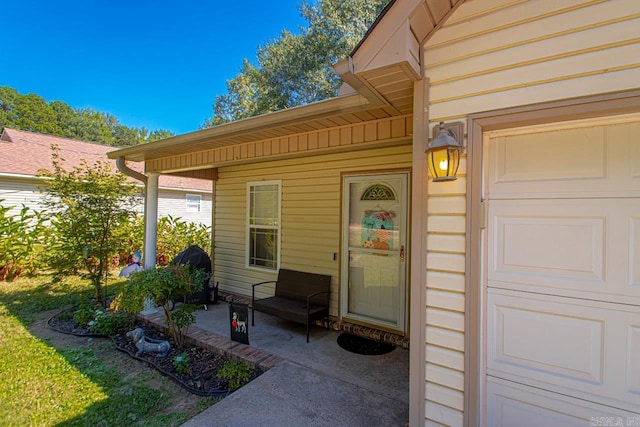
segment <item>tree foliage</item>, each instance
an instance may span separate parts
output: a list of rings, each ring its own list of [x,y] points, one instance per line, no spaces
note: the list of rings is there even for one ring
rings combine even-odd
[[[44,215],[24,206],[17,215],[8,215],[14,206],[4,206],[4,199],[0,199],[0,281],[11,281],[23,273],[32,274],[43,265],[40,261],[46,236]]]
[[[175,136],[172,132],[163,129],[151,131],[145,128],[130,128],[120,123],[117,118],[110,114],[97,111],[89,107],[74,109],[62,101],[53,101],[48,103],[41,97],[35,94],[22,95],[12,88],[8,87],[0,87],[0,129],[9,128],[34,132],[115,146],[130,146]]]
[[[361,39],[389,0],[320,0],[312,4],[304,1],[300,7],[302,16],[308,22],[308,26],[301,28],[298,35],[284,30],[279,38],[258,49],[256,66],[245,59],[238,75],[227,82],[227,94],[216,96],[213,106],[213,116],[204,122],[202,129],[228,122],[310,103],[336,96],[341,82],[330,66],[345,58]]]
[[[160,303],[163,309],[167,326],[170,334],[178,348],[182,348],[185,341],[185,333],[188,327],[195,322],[195,306],[187,304],[187,296],[202,290],[205,281],[209,279],[209,274],[202,269],[196,268],[189,265],[180,264],[135,272],[130,275],[127,282],[123,285],[121,291],[116,300],[118,308],[131,313],[137,313],[143,308],[145,299],[150,298]],[[172,310],[172,300],[177,299],[183,302],[176,310]]]
[[[90,166],[84,159],[80,165],[69,171],[64,169],[57,149],[53,147],[52,161],[53,171],[42,171],[41,175],[46,179],[44,203],[49,212],[51,232],[48,263],[60,276],[77,272],[83,270],[96,289],[96,297],[98,301],[104,301],[103,283],[108,275],[111,260],[121,251],[122,240],[118,234],[130,221],[137,203],[138,190],[120,173],[114,173],[111,166],[105,161],[99,161]]]

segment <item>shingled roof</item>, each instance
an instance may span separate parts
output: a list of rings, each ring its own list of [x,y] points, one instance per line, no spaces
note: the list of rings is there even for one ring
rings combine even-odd
[[[35,177],[41,169],[51,170],[52,166],[51,157],[51,146],[56,145],[59,149],[60,156],[69,169],[80,165],[83,158],[90,166],[100,160],[112,163],[115,172],[117,168],[114,160],[108,159],[106,152],[113,151],[114,147],[54,136],[13,129],[5,128],[0,137],[0,174],[11,174]],[[159,180],[159,188],[170,188],[186,190],[211,191],[212,183],[206,180],[165,175],[160,175]],[[132,162],[127,166],[142,173],[142,164]]]

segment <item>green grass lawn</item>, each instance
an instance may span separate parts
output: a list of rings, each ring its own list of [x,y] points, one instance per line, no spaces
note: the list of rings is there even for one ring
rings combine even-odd
[[[53,285],[47,275],[34,278],[21,278],[13,282],[0,282],[0,426],[19,425],[39,426],[66,425],[119,426],[127,425],[166,426],[178,425],[214,402],[210,399],[192,396],[142,363],[124,358],[129,357],[115,349],[109,340],[101,338],[97,339],[60,337],[58,332],[34,333],[36,324],[43,330],[47,318],[59,310],[91,297],[94,292],[90,284],[74,277]],[[124,361],[128,367],[121,367]],[[176,398],[182,404],[176,405]]]

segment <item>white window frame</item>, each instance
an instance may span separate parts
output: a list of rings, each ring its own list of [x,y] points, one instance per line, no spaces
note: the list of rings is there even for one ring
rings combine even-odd
[[[263,271],[278,271],[280,267],[281,251],[281,222],[282,200],[282,180],[272,180],[270,181],[265,181],[247,182],[246,193],[246,245],[245,264],[247,268]],[[277,213],[277,225],[272,226],[251,224],[251,194],[253,188],[263,186],[273,186],[277,186],[277,198],[278,202]],[[275,230],[277,241],[275,267],[261,266],[252,263],[251,238],[252,229],[256,228],[265,229],[270,229]]]
[[[185,207],[185,211],[188,213],[200,213],[202,208],[201,206],[202,204],[202,196],[198,194],[186,194],[185,199],[186,203]],[[194,198],[197,198],[197,208],[195,202]]]

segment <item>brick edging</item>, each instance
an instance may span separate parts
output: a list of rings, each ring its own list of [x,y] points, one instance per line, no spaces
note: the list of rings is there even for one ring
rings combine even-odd
[[[195,325],[190,325],[185,334],[186,341],[193,344],[226,357],[237,360],[243,360],[249,363],[252,367],[265,371],[273,367],[283,359],[262,350],[252,347],[249,345],[233,342],[229,338],[213,333]],[[157,312],[148,314],[139,314],[138,318],[149,323],[168,334],[168,329],[163,313]]]

